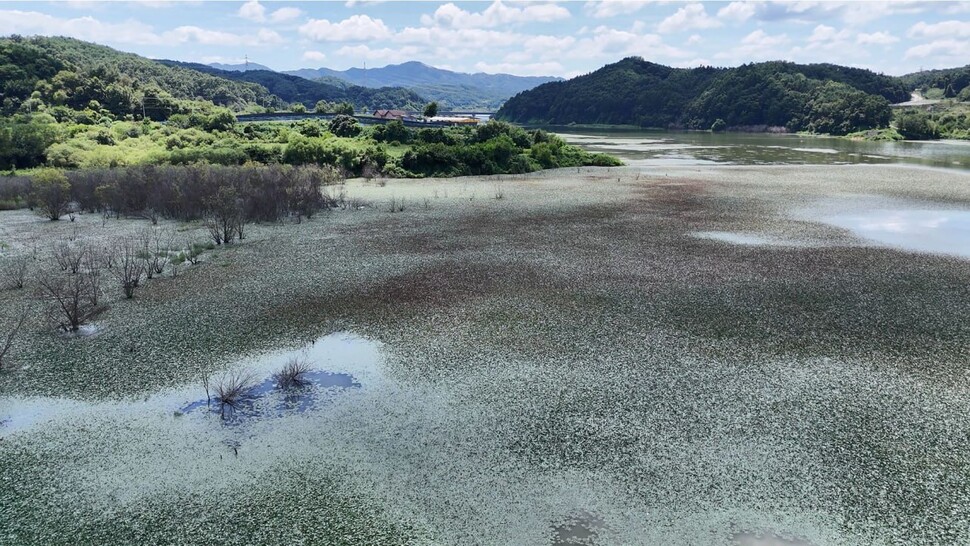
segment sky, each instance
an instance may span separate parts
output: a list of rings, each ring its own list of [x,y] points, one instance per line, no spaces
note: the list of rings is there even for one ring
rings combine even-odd
[[[970,2],[759,1],[709,2],[638,1],[563,2],[543,1],[424,2],[345,0],[328,2],[250,1],[244,2],[75,0],[59,2],[0,2],[0,35],[63,35],[91,41],[149,57],[198,62],[240,63],[247,59],[274,69],[376,67],[413,60],[456,71],[573,77],[629,56],[640,56],[649,61],[678,67],[729,66],[768,60],[838,63],[896,75],[927,69],[970,64]]]

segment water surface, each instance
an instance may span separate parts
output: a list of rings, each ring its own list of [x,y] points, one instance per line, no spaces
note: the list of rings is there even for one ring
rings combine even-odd
[[[913,251],[958,256],[970,259],[970,210],[956,208],[951,205],[913,202],[904,200],[862,196],[853,198],[834,198],[822,201],[815,206],[795,212],[796,216],[825,223],[848,230],[856,236],[873,244]]]
[[[580,130],[567,127],[550,128],[569,142],[595,152],[605,152],[619,157],[631,166],[691,166],[724,164],[728,165],[855,164],[880,164],[897,163],[970,170],[970,141],[930,141],[868,142],[835,137],[810,136],[787,134],[638,131]]]

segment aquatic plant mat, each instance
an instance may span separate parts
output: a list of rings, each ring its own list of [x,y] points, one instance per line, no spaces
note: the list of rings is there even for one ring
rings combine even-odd
[[[349,207],[296,223],[248,226],[245,241],[204,252],[199,263],[144,283],[131,301],[107,286],[108,310],[96,319],[97,334],[65,339],[32,315],[0,380],[0,544],[953,544],[970,542],[970,261],[955,254],[923,252],[868,239],[824,219],[833,200],[883,199],[918,210],[970,210],[970,176],[962,173],[880,166],[670,168],[565,169],[523,176],[347,183]],[[105,240],[144,228],[146,221],[80,215],[75,222],[45,222],[26,211],[0,211],[0,234],[5,254],[49,249],[59,239]],[[233,373],[248,373],[253,381],[227,416],[203,387]],[[271,379],[294,357],[311,363],[304,383],[284,390]],[[10,314],[32,291],[0,291],[0,313]],[[202,225],[179,225],[180,236],[204,242]]]

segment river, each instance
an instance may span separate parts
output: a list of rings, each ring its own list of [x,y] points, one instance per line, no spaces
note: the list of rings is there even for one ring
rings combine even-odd
[[[787,134],[636,131],[604,130],[582,130],[557,127],[554,131],[568,141],[591,151],[608,153],[619,157],[631,166],[761,165],[784,164],[875,164],[898,163],[950,169],[970,170],[970,141],[943,140],[937,141],[870,142],[843,138]]]

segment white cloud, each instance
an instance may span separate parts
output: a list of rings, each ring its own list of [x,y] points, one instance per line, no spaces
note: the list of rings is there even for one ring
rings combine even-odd
[[[512,63],[488,63],[481,61],[475,64],[476,71],[494,74],[512,74],[522,76],[547,76],[561,74],[564,70],[560,63],[553,61],[537,63],[522,64]]]
[[[326,59],[326,55],[322,52],[318,51],[305,51],[302,56],[303,60],[314,61],[322,61]]]
[[[907,33],[908,37],[927,38],[934,38],[946,36],[965,37],[970,37],[970,21],[949,20],[931,24],[921,21],[912,26]]]
[[[707,59],[703,58],[696,58],[688,61],[682,61],[674,62],[671,66],[679,68],[695,68],[703,66],[712,66],[712,62]]]
[[[283,7],[273,11],[270,16],[270,21],[274,23],[281,23],[293,20],[299,18],[304,12],[298,8],[292,7]]]
[[[721,27],[722,23],[716,19],[709,16],[706,11],[703,5],[699,3],[692,3],[686,5],[673,14],[662,21],[657,28],[658,32],[663,33],[668,33],[694,29],[707,29]]]
[[[820,24],[814,28],[805,45],[792,48],[789,60],[808,61],[838,61],[844,65],[850,57],[864,57],[869,54],[865,49],[857,47],[851,32],[845,29],[840,31],[831,26]]]
[[[954,59],[961,63],[965,63],[966,59],[970,58],[970,42],[964,40],[950,39],[942,39],[908,48],[904,55],[904,59],[925,59],[929,58],[936,62],[938,67],[949,63],[950,59]]]
[[[737,47],[716,54],[714,58],[731,60],[741,62],[759,61],[784,58],[779,49],[789,44],[790,40],[786,34],[774,35],[767,34],[764,30],[758,29],[745,36]]]
[[[65,19],[34,11],[0,10],[0,35],[17,34],[28,35],[67,36],[79,39],[101,43],[152,44],[158,44],[162,41],[151,26],[132,20],[120,23],[106,23],[89,16]]]
[[[391,30],[387,27],[381,19],[373,19],[366,15],[355,15],[337,23],[333,23],[325,19],[312,19],[299,28],[299,33],[305,37],[317,41],[356,41],[360,42],[374,40],[381,40],[389,38],[392,34]]]
[[[266,20],[265,13],[265,7],[260,4],[258,0],[250,0],[243,4],[239,9],[237,13],[238,16],[256,22],[263,22]]]
[[[401,48],[372,48],[366,45],[356,45],[354,46],[343,46],[336,51],[336,56],[350,62],[352,65],[356,66],[358,61],[377,61],[392,64],[415,60],[421,52],[416,48],[407,47]]]
[[[649,0],[598,0],[585,2],[584,10],[587,14],[595,18],[607,18],[635,13],[652,2]]]
[[[522,47],[526,53],[539,57],[559,57],[565,51],[572,47],[577,41],[571,36],[563,36],[563,37],[544,35],[539,35],[526,39]]]
[[[890,45],[899,41],[900,39],[887,32],[878,31],[880,32],[866,33],[861,33],[857,35],[856,42],[862,45]]]
[[[475,51],[475,52],[493,50],[497,48],[516,46],[524,42],[528,37],[514,32],[479,29],[452,29],[436,27],[408,27],[394,35],[393,41],[404,44],[430,46],[454,50]]]
[[[822,24],[815,27],[811,35],[809,36],[808,41],[811,44],[831,43],[834,42],[844,41],[848,39],[850,35],[849,31],[846,30],[838,31],[833,27]]]
[[[684,51],[664,43],[662,37],[656,34],[643,34],[639,32],[626,31],[604,26],[600,26],[593,30],[590,37],[584,38],[578,41],[575,47],[563,53],[563,57],[573,59],[607,58],[614,62],[618,57],[635,56],[640,56],[646,59],[659,61],[686,57],[688,54]]]
[[[507,5],[500,0],[495,0],[490,6],[481,12],[473,13],[460,8],[453,3],[449,3],[439,6],[432,15],[424,15],[421,19],[422,24],[426,26],[441,26],[457,28],[487,28],[520,23],[549,22],[570,18],[570,12],[566,8],[551,3],[527,4],[522,8]]]
[[[735,1],[718,10],[717,17],[719,18],[741,23],[746,21],[755,15],[759,8],[762,2],[746,1]]]
[[[686,45],[695,45],[700,43],[704,40],[703,39],[700,35],[696,34],[692,34],[688,39],[687,38]]]
[[[763,30],[759,29],[745,36],[741,41],[742,44],[756,46],[774,46],[783,45],[789,42],[789,38],[784,34],[773,36],[766,33]]]
[[[181,26],[162,34],[163,42],[187,43],[192,42],[204,45],[223,46],[229,46],[252,45],[256,46],[265,45],[276,45],[286,42],[277,32],[266,29],[260,29],[255,35],[247,34],[238,34],[201,28],[196,26]]]

